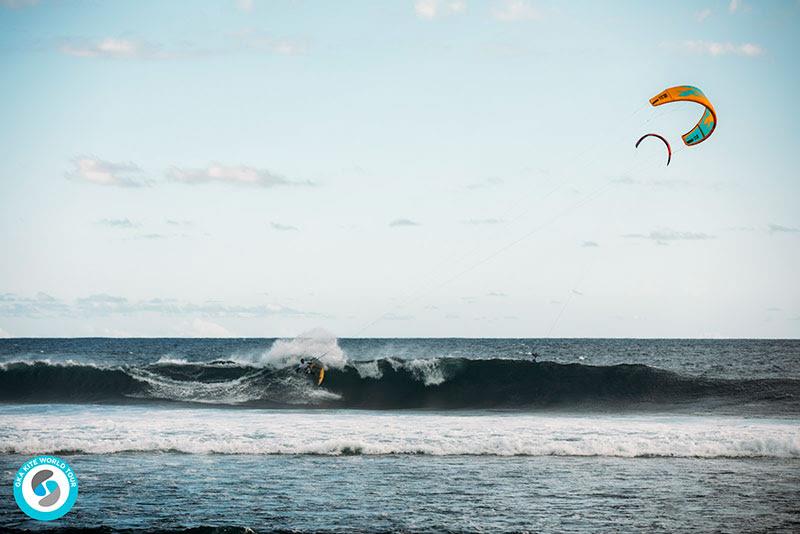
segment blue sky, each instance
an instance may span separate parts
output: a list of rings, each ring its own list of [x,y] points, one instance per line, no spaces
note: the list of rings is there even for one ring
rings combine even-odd
[[[797,337],[800,333],[800,198],[797,111],[800,1],[777,2],[578,2],[435,0],[379,2],[233,1],[201,2],[66,2],[0,0],[0,142],[4,148],[0,165],[0,336],[290,336],[318,327],[340,336],[677,337]],[[679,139],[702,115],[693,103],[650,108],[647,100],[668,86],[693,84],[703,89],[717,108],[719,126],[708,142],[686,149]],[[660,142],[633,143],[650,131],[666,135],[676,152],[669,168]]]

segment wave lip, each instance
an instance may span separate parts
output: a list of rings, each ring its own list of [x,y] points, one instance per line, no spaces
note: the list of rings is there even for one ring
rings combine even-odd
[[[713,409],[721,407],[733,411],[749,409],[769,413],[800,414],[800,379],[715,379],[686,376],[642,365],[598,366],[504,359],[443,358],[423,360],[385,359],[352,363],[328,370],[323,387],[317,388],[289,367],[264,367],[227,360],[205,362],[165,359],[146,365],[106,367],[80,362],[17,361],[0,364],[0,402],[25,403],[59,402],[72,403],[189,402],[257,407],[281,407],[302,406],[328,408],[391,409],[556,409],[625,410],[694,407]]]

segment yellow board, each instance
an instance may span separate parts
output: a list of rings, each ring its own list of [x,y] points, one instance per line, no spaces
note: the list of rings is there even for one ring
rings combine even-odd
[[[325,369],[321,367],[319,369],[319,374],[317,382],[318,387],[320,385],[321,385],[325,375]]]

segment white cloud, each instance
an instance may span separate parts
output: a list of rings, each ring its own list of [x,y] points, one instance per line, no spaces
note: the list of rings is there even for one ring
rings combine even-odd
[[[237,8],[241,11],[248,12],[252,11],[254,4],[254,0],[236,0],[235,3]]]
[[[32,6],[38,4],[40,0],[0,0],[0,6],[7,7],[5,8],[15,9]]]
[[[99,185],[129,187],[138,187],[151,185],[151,182],[142,178],[143,173],[142,169],[132,162],[115,163],[106,161],[94,157],[84,156],[73,159],[74,169],[64,175],[69,179],[93,183]]]
[[[698,22],[702,22],[706,20],[712,14],[712,10],[710,8],[706,8],[702,10],[695,13],[695,17]]]
[[[8,332],[1,328],[0,329],[0,339],[6,339],[14,337]]]
[[[266,52],[282,55],[298,55],[304,53],[307,47],[302,42],[286,39],[279,39],[267,33],[251,28],[246,28],[229,35],[236,40],[241,49]]]
[[[623,177],[611,179],[611,182],[617,184],[622,185],[671,188],[690,186],[691,184],[688,180],[678,179],[671,179],[641,180],[636,180],[629,176],[621,176]]]
[[[623,237],[628,238],[632,238],[645,239],[655,241],[660,244],[666,244],[671,241],[690,240],[707,240],[714,239],[715,236],[700,232],[682,231],[678,231],[670,229],[659,229],[646,234],[635,233],[633,234],[624,234]]]
[[[297,55],[305,52],[306,46],[301,42],[284,39],[278,39],[268,34],[249,28],[226,35],[227,41],[215,43],[194,43],[186,40],[171,47],[166,47],[160,43],[125,38],[109,37],[98,40],[92,40],[80,38],[70,38],[62,41],[59,48],[62,53],[80,58],[96,58],[120,60],[175,60],[240,53],[249,51],[264,52],[283,55]]]
[[[503,179],[494,177],[496,178],[490,178],[477,182],[472,183],[467,185],[467,189],[480,189],[494,187],[502,185],[504,183]]]
[[[219,338],[236,337],[233,333],[224,327],[214,322],[198,318],[197,318],[192,321],[192,332],[196,337],[215,338]]]
[[[599,246],[597,242],[593,241],[584,241],[581,246],[584,247],[597,247]]]
[[[420,223],[409,219],[403,218],[399,218],[401,219],[396,219],[390,222],[389,225],[391,227],[403,227],[420,226]]]
[[[708,55],[714,57],[718,57],[726,55],[735,55],[749,57],[757,57],[763,55],[764,49],[759,45],[752,43],[745,43],[737,44],[729,42],[715,42],[699,40],[689,40],[679,43],[665,43],[664,48],[677,50],[689,53],[701,55]]]
[[[213,163],[204,168],[186,168],[172,167],[167,173],[167,178],[174,182],[190,185],[216,183],[243,186],[269,188],[279,186],[299,185],[310,186],[315,185],[311,182],[297,182],[291,181],[282,176],[268,170],[239,165],[230,166],[217,163]]]
[[[279,231],[296,231],[299,229],[298,228],[292,225],[288,225],[275,222],[270,222],[270,225],[272,229]]]
[[[506,0],[494,10],[493,15],[495,19],[505,22],[529,21],[536,20],[540,20],[542,16],[541,12],[537,9],[529,2],[525,0]]]
[[[775,224],[768,224],[768,230],[770,234],[777,233],[800,233],[800,228],[794,227],[789,227],[781,225]]]
[[[273,303],[249,305],[226,304],[218,301],[207,301],[199,303],[185,302],[174,299],[163,299],[159,298],[137,301],[132,301],[124,297],[105,294],[94,294],[68,302],[40,292],[33,297],[25,297],[10,293],[0,294],[0,316],[41,318],[56,317],[93,317],[126,316],[138,314],[155,314],[165,316],[197,316],[207,318],[236,317],[245,318],[277,316],[312,317],[320,318],[325,316],[315,312],[308,312]]]
[[[173,226],[191,227],[195,224],[190,220],[184,220],[168,219],[164,222],[168,225]]]
[[[167,238],[168,236],[163,234],[155,233],[146,233],[148,234],[143,234],[135,237],[137,238],[135,239],[154,240],[158,240]]]
[[[146,43],[125,39],[111,38],[109,37],[93,43],[85,42],[68,41],[62,44],[60,49],[64,54],[80,57],[101,57],[117,59],[150,58],[158,57],[161,54],[156,46]]]
[[[743,7],[743,3],[739,0],[730,0],[728,8],[729,12],[734,13],[741,10]]]
[[[492,225],[504,223],[502,219],[494,218],[487,218],[485,219],[471,219],[464,221],[463,220],[464,224],[477,225]]]
[[[409,321],[414,319],[414,315],[402,314],[398,314],[390,312],[385,314],[381,318],[381,320],[396,321]]]
[[[96,224],[113,228],[125,228],[125,229],[137,227],[139,224],[134,223],[127,218],[115,219],[110,219],[107,218],[99,220]]]
[[[414,5],[414,9],[417,16],[424,19],[431,20],[438,17],[460,14],[466,10],[466,3],[462,0],[417,0]]]

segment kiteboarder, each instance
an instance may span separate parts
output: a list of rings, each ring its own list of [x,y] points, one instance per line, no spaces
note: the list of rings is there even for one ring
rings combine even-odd
[[[301,372],[307,375],[312,373],[314,365],[311,360],[306,361],[304,358],[301,358],[300,363],[295,372],[301,373]]]

